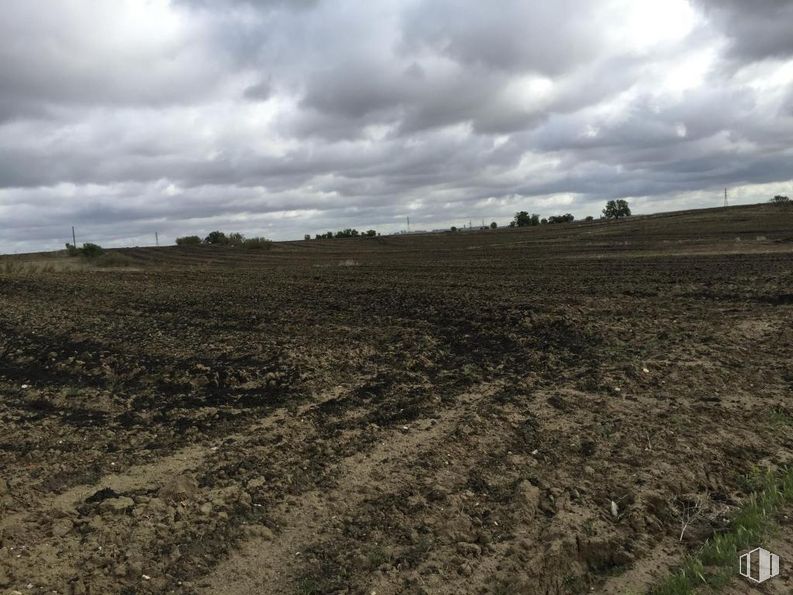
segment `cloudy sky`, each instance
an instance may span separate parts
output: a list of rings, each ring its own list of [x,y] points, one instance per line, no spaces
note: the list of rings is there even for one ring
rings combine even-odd
[[[764,201],[776,193],[793,194],[793,3],[788,0],[498,0],[3,0],[0,24],[0,253],[63,247],[75,224],[79,239],[111,246],[152,244],[156,230],[164,244],[179,235],[202,234],[217,228],[285,240],[350,226],[387,232],[402,230],[409,215],[414,229],[459,225],[469,220],[506,223],[516,210],[596,216],[607,198],[628,198],[637,213],[718,205],[725,185],[734,204]]]

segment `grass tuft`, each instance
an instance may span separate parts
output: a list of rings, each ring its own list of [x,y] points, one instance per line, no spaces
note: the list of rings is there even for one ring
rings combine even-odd
[[[743,551],[759,544],[763,537],[771,533],[775,525],[774,517],[784,505],[793,501],[793,468],[786,468],[779,472],[754,473],[746,478],[747,485],[753,487],[753,492],[746,500],[735,516],[728,531],[716,535],[710,539],[694,554],[688,557],[676,572],[655,588],[650,591],[651,595],[684,595],[692,593],[699,587],[707,587],[716,591],[726,586],[735,575],[739,554]]]

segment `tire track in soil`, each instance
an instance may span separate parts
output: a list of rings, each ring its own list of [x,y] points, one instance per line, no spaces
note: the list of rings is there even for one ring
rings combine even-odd
[[[198,583],[203,593],[246,594],[254,592],[286,593],[295,591],[295,585],[301,565],[301,549],[316,541],[322,530],[332,530],[336,519],[353,510],[370,495],[397,488],[402,483],[409,484],[413,479],[412,471],[406,462],[421,452],[439,444],[480,401],[489,397],[496,391],[500,383],[488,382],[467,390],[456,398],[454,407],[444,408],[436,419],[422,419],[397,429],[384,430],[385,436],[369,452],[359,452],[344,459],[339,465],[337,472],[340,482],[337,488],[324,492],[316,490],[301,494],[296,503],[282,502],[270,514],[279,523],[281,530],[277,534],[250,538],[241,545],[211,573]]]
[[[340,391],[338,387],[325,393],[319,398],[300,406],[292,413],[287,406],[278,407],[266,419],[247,423],[229,433],[215,438],[205,444],[191,444],[149,463],[133,466],[125,472],[105,475],[95,483],[73,486],[64,491],[28,503],[24,511],[3,515],[0,519],[0,545],[9,551],[23,552],[29,569],[41,564],[52,565],[52,552],[67,546],[58,535],[51,534],[42,520],[74,517],[78,506],[91,496],[103,489],[110,489],[120,495],[136,491],[156,491],[171,477],[194,471],[198,471],[223,444],[230,439],[247,442],[258,434],[284,425],[288,419],[297,419],[323,402],[337,398]],[[61,574],[80,575],[79,557],[75,555],[65,555],[58,558],[62,566],[56,570]],[[0,577],[2,577],[2,565],[0,565]]]

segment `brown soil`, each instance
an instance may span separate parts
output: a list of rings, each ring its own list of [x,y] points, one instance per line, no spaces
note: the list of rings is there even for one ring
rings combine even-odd
[[[28,593],[641,593],[713,532],[723,528],[748,491],[744,478],[754,467],[790,463],[793,443],[793,210],[755,205],[642,218],[626,221],[420,236],[280,243],[265,252],[204,248],[129,249],[119,252],[124,268],[0,267],[0,591]],[[53,256],[31,255],[13,260],[30,264]],[[780,536],[766,547],[790,551]]]

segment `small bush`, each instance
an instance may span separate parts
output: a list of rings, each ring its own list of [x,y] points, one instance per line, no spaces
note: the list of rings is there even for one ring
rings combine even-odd
[[[574,217],[572,214],[566,213],[568,214],[552,216],[548,218],[548,223],[552,224],[561,223],[568,223],[574,221]]]
[[[240,233],[230,233],[227,237],[227,241],[228,245],[235,246],[242,246],[245,244],[246,240],[244,235]]]
[[[187,236],[181,237],[176,239],[176,244],[179,246],[198,246],[203,242],[199,236],[194,235],[192,236]]]
[[[67,243],[66,247],[68,255],[73,257],[82,256],[89,258],[93,258],[104,254],[104,249],[99,245],[92,243],[84,243],[81,248],[76,248],[74,245]]]
[[[104,249],[100,246],[96,244],[92,243],[84,243],[81,249],[82,255],[88,258],[93,258],[104,254]]]
[[[253,238],[242,239],[242,246],[247,249],[268,250],[272,247],[272,242],[264,237],[253,237]]]

